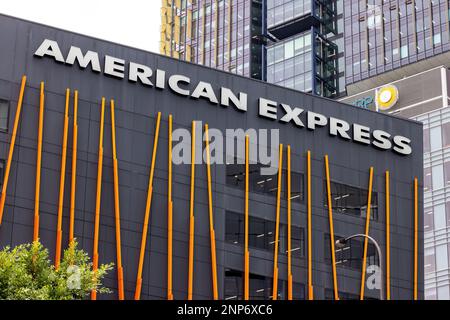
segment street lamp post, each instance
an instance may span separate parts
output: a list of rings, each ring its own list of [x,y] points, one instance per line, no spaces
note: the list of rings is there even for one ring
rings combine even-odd
[[[356,234],[354,235],[336,240],[336,245],[338,248],[342,248],[351,239],[360,237],[366,239],[366,238],[372,242],[376,248],[379,257],[380,277],[380,285],[381,283],[380,292],[380,300],[384,300],[383,270],[383,258],[381,253],[381,249],[379,245],[375,239],[370,236],[363,234]]]

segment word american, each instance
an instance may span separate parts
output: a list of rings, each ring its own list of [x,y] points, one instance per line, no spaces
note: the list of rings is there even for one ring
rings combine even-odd
[[[124,79],[127,71],[128,80],[135,83],[140,82],[142,85],[166,90],[166,86],[176,94],[197,99],[207,99],[210,103],[227,107],[232,105],[239,111],[246,112],[248,108],[248,95],[244,92],[234,93],[230,88],[220,87],[218,95],[210,83],[203,81],[198,81],[194,86],[190,77],[179,74],[167,76],[165,71],[158,69],[154,71],[149,66],[133,62],[126,62],[125,60],[107,55],[104,56],[103,69],[98,53],[90,50],[84,53],[79,47],[71,46],[65,58],[57,42],[46,38],[33,54],[37,57],[51,57],[57,62],[69,65],[74,65],[76,61],[80,68],[84,69],[90,66],[93,72],[102,73],[120,79]],[[391,150],[402,155],[408,155],[412,153],[411,140],[405,136],[394,135],[382,130],[374,130],[366,126],[354,123],[350,125],[347,121],[333,117],[327,117],[322,114],[302,109],[261,97],[258,101],[258,112],[261,117],[285,123],[292,123],[298,127],[313,130],[322,127],[328,127],[329,134],[347,140],[373,146],[382,150]]]

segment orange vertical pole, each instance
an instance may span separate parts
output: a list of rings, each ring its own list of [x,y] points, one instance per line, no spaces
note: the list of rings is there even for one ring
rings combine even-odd
[[[328,155],[325,155],[326,182],[327,186],[327,200],[329,217],[330,235],[330,242],[332,261],[333,284],[334,296],[335,300],[339,300],[337,277],[336,265],[335,250],[334,228],[333,223],[332,205],[331,196],[331,192],[330,175]]]
[[[99,231],[100,217],[101,195],[102,180],[103,150],[103,139],[104,125],[105,97],[102,98],[101,107],[100,132],[99,135],[98,158],[97,178],[96,191],[95,221],[94,228],[94,233],[93,256],[93,270],[94,272],[98,270],[98,251]],[[91,299],[96,301],[97,295],[96,290],[91,290]]]
[[[39,215],[40,193],[41,170],[42,156],[43,129],[44,115],[44,103],[45,99],[44,86],[44,82],[41,82],[40,87],[40,100],[39,117],[37,147],[36,173],[35,194],[34,220],[34,226],[33,241],[38,241],[39,237]]]
[[[192,121],[191,151],[191,175],[190,198],[190,210],[189,214],[190,218],[189,233],[189,255],[188,278],[188,300],[192,300],[193,296],[193,284],[194,262],[194,250],[195,226],[194,215],[195,177],[195,130],[195,121]]]
[[[287,253],[288,261],[288,300],[292,300],[293,290],[292,262],[291,245],[291,148],[289,144],[287,147],[287,239],[288,237],[287,245],[288,255]]]
[[[273,275],[273,282],[272,299],[277,301],[278,295],[278,259],[279,237],[280,210],[281,198],[282,176],[282,172],[283,144],[280,144],[279,149],[279,156],[278,179],[277,194],[276,211],[276,215],[275,238],[274,254]]]
[[[387,300],[391,300],[390,275],[390,172],[386,170],[385,175],[385,179],[386,201],[386,296]]]
[[[2,218],[3,216],[6,197],[7,188],[11,166],[17,132],[21,113],[25,88],[26,84],[26,78],[25,74],[22,78],[19,96],[16,111],[12,134],[10,144],[7,162],[6,161],[6,165],[4,177],[1,194],[0,203],[0,226],[2,223]]]
[[[418,300],[418,179],[416,176],[414,179],[414,292],[413,296],[414,300]]]
[[[142,285],[142,272],[144,263],[146,243],[147,242],[148,226],[149,222],[151,205],[153,190],[153,181],[157,150],[159,134],[161,116],[161,112],[158,112],[156,124],[155,134],[150,172],[149,176],[147,196],[143,227],[140,253],[136,283],[135,296],[134,295],[135,300],[140,300],[140,297]]]
[[[168,249],[167,247],[168,252],[167,257],[168,261],[167,266],[167,296],[168,300],[173,300],[172,283],[172,258],[173,228],[173,213],[172,190],[172,132],[173,120],[172,115],[169,115],[168,132],[168,186]]]
[[[78,127],[77,123],[78,101],[78,92],[76,89],[74,92],[74,107],[73,134],[72,157],[72,161],[71,184],[71,188],[70,207],[69,230],[69,242],[72,243],[74,239],[74,234],[75,212],[76,190],[76,179],[77,157],[77,147]]]
[[[360,300],[364,300],[365,283],[366,269],[367,256],[368,244],[368,239],[367,237],[369,234],[370,219],[371,211],[372,188],[373,182],[373,167],[370,167],[369,180],[368,198],[366,218],[365,235],[366,235],[365,239],[364,244],[363,258],[361,279],[360,296]]]
[[[216,246],[214,225],[213,214],[212,193],[212,189],[210,161],[209,133],[208,132],[208,124],[205,124],[205,132],[206,154],[207,173],[208,191],[208,209],[209,213],[210,233],[211,262],[212,273],[212,277],[213,299],[218,301],[218,291],[217,274],[216,251]]]
[[[114,109],[115,107],[114,100],[111,99],[110,103],[111,115],[111,130],[113,158],[113,166],[114,188],[114,196],[115,218],[116,249],[117,270],[118,284],[118,294],[119,300],[124,300],[123,268],[122,264],[121,245],[120,213],[120,201],[119,186],[118,165],[116,145],[115,122],[115,114]]]
[[[245,221],[244,244],[244,300],[249,300],[249,252],[248,243],[249,221],[249,146],[249,137],[247,134],[245,137],[245,200],[244,209]]]
[[[62,238],[62,225],[63,211],[64,193],[65,181],[66,169],[67,147],[68,133],[69,117],[68,113],[69,111],[70,89],[66,89],[65,111],[64,116],[63,138],[62,143],[61,169],[60,176],[60,183],[58,205],[57,230],[56,242],[55,265],[56,270],[59,268],[61,256]]]
[[[312,273],[312,214],[311,191],[311,153],[308,149],[307,156],[307,226],[308,248],[307,252],[308,258],[308,300],[313,300],[313,296]]]

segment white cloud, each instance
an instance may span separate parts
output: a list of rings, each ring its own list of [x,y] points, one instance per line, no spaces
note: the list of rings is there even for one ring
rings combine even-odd
[[[27,0],[0,0],[0,12],[5,14],[87,35],[154,52],[159,52],[160,22],[160,0],[131,0],[127,1],[115,0],[74,0],[70,1],[46,0],[33,1]]]

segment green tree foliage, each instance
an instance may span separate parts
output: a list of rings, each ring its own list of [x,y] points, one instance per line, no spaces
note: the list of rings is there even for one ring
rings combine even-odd
[[[92,264],[87,253],[82,250],[77,248],[77,243],[75,240],[64,252],[64,256],[57,271],[49,259],[48,250],[38,241],[28,244],[19,245],[12,249],[7,247],[0,251],[0,299],[53,300],[63,300],[82,299],[89,295],[92,289],[96,289],[98,293],[108,293],[111,291],[102,285],[102,280],[108,271],[112,269],[113,264],[105,264],[100,266],[95,273],[92,269]]]

